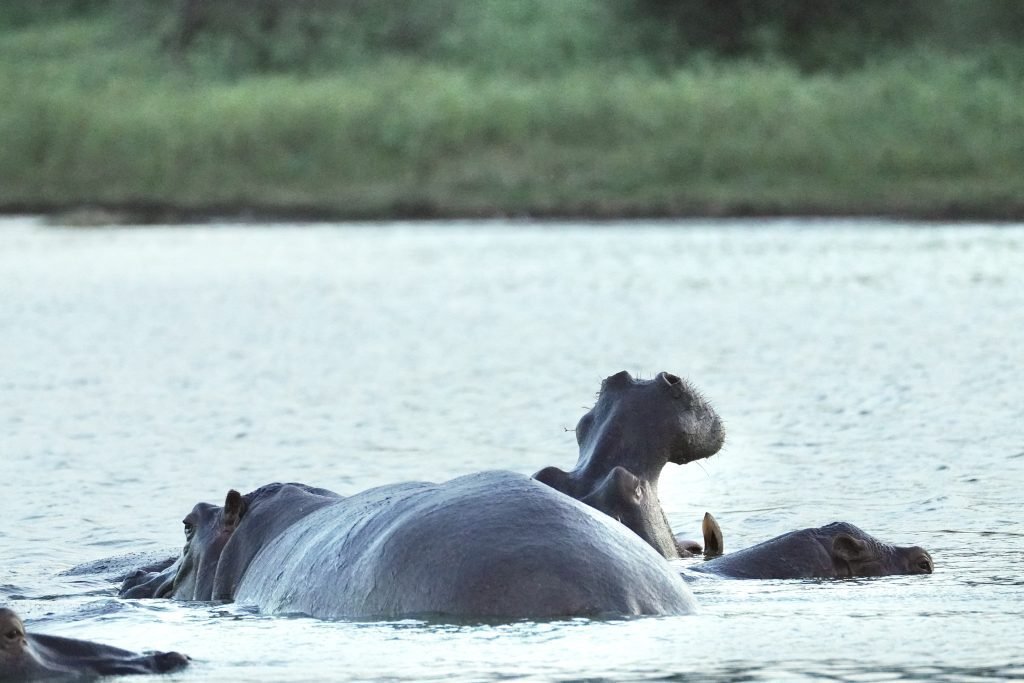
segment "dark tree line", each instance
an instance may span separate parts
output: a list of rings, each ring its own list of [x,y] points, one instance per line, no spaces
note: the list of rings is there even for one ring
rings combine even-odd
[[[997,42],[1017,44],[1024,38],[1024,0],[638,0],[642,12],[659,18],[676,33],[674,43],[677,56],[702,51],[721,57],[778,56],[810,69],[857,66],[878,53],[901,49],[917,44],[944,50],[968,50]]]
[[[769,58],[789,61],[806,70],[854,68],[878,56],[921,44],[935,50],[971,51],[998,43],[1018,48],[1024,41],[1024,0],[584,0],[605,3],[632,41],[594,59],[638,54],[666,67],[682,64],[696,57],[726,59]],[[4,0],[0,5],[0,28],[99,12],[113,12],[138,32],[159,36],[164,49],[179,59],[196,50],[219,55],[243,71],[300,70],[388,53],[403,53],[429,59],[470,62],[475,58],[470,49],[456,54],[445,36],[471,3],[520,2],[525,0]]]

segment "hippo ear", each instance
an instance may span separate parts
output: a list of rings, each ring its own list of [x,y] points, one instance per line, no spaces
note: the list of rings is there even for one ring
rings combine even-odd
[[[840,533],[835,536],[832,546],[835,555],[848,563],[863,561],[865,557],[869,554],[867,545],[864,541],[844,533]]]
[[[533,478],[563,493],[568,494],[568,482],[569,476],[565,471],[553,466],[548,466],[534,474]]]
[[[612,481],[619,499],[626,501],[633,504],[639,504],[643,497],[643,488],[642,490],[640,479],[626,469],[620,466],[616,466],[611,472],[609,476],[613,477]]]
[[[224,529],[233,530],[238,525],[246,511],[246,505],[244,500],[238,491],[231,489],[227,494],[223,509],[222,517]]]

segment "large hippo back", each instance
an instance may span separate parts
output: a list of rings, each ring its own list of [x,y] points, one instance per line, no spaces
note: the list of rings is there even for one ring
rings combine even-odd
[[[329,505],[300,520],[270,543],[255,557],[238,586],[235,599],[271,613],[300,613],[322,618],[381,618],[416,615],[434,615],[513,618],[593,615],[680,614],[694,611],[694,600],[680,577],[660,555],[621,524],[533,479],[510,472],[483,472],[439,484],[416,483],[376,488]]]

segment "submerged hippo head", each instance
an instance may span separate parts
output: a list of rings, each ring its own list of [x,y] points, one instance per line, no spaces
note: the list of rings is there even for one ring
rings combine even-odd
[[[183,520],[186,541],[179,566],[170,590],[175,598],[187,600],[213,600],[213,587],[219,561],[224,548],[241,521],[246,509],[246,503],[238,491],[232,489],[227,493],[223,507],[205,503],[198,503]]]
[[[119,595],[126,598],[167,598],[190,601],[231,600],[238,581],[251,561],[267,541],[303,515],[339,499],[336,493],[306,485],[272,483],[243,496],[234,489],[228,491],[223,507],[199,502],[183,520],[186,542],[181,555],[174,563],[140,569],[125,580]]]
[[[724,429],[717,414],[696,390],[678,376],[663,372],[650,380],[637,380],[624,370],[604,380],[596,404],[579,420],[575,431],[579,449],[579,458],[574,470],[566,472],[556,467],[548,467],[536,473],[535,478],[620,520],[666,557],[678,557],[679,550],[658,499],[658,481],[663,467],[669,462],[682,464],[711,456],[720,449],[724,441]],[[622,471],[638,481],[635,487],[623,476]]]
[[[734,578],[771,579],[871,577],[897,575],[930,574],[934,567],[930,554],[919,546],[902,547],[884,543],[850,523],[835,522],[824,526],[791,532],[737,552],[712,559],[693,567],[694,570]],[[704,525],[705,543],[708,548],[715,544],[721,552],[722,536],[718,523],[707,513]]]
[[[45,668],[34,654],[29,644],[24,626],[20,618],[10,609],[0,608],[0,680],[23,680],[40,676],[46,672]]]
[[[199,502],[183,520],[186,542],[181,555],[176,562],[160,571],[156,572],[142,570],[126,579],[121,591],[122,597],[137,598],[173,598],[183,600],[214,600],[214,584],[221,555],[232,534],[237,528],[246,510],[247,504],[239,492],[232,489],[228,493],[223,507]]]
[[[176,652],[159,652],[141,655],[107,645],[63,637],[28,633],[18,615],[10,609],[0,607],[0,681],[19,681],[87,676],[160,673],[177,670],[188,665],[189,657]]]

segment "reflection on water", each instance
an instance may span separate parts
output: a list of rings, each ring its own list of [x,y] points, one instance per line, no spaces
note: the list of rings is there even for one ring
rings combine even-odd
[[[4,483],[0,539],[0,595],[40,629],[138,648],[180,649],[197,659],[183,680],[367,680],[608,679],[703,680],[969,680],[1024,678],[1019,642],[1022,530],[1019,502],[1024,473],[1019,349],[1024,347],[1024,231],[1017,227],[812,222],[568,225],[472,224],[64,230],[8,219],[0,224],[0,429]],[[704,510],[715,512],[729,551],[799,527],[845,519],[888,541],[927,547],[937,562],[933,576],[830,582],[695,581],[701,614],[680,618],[467,625],[326,622],[255,615],[235,606],[119,601],[102,575],[59,575],[80,562],[128,552],[171,553],[182,544],[180,520],[194,503],[277,480],[303,481],[347,493],[400,479],[440,480],[488,467],[532,472],[549,463],[569,468],[576,458],[572,428],[606,375],[621,369],[649,377],[663,369],[686,375],[712,399],[727,425],[728,444],[710,461],[667,470],[661,492],[673,528],[697,537]]]

